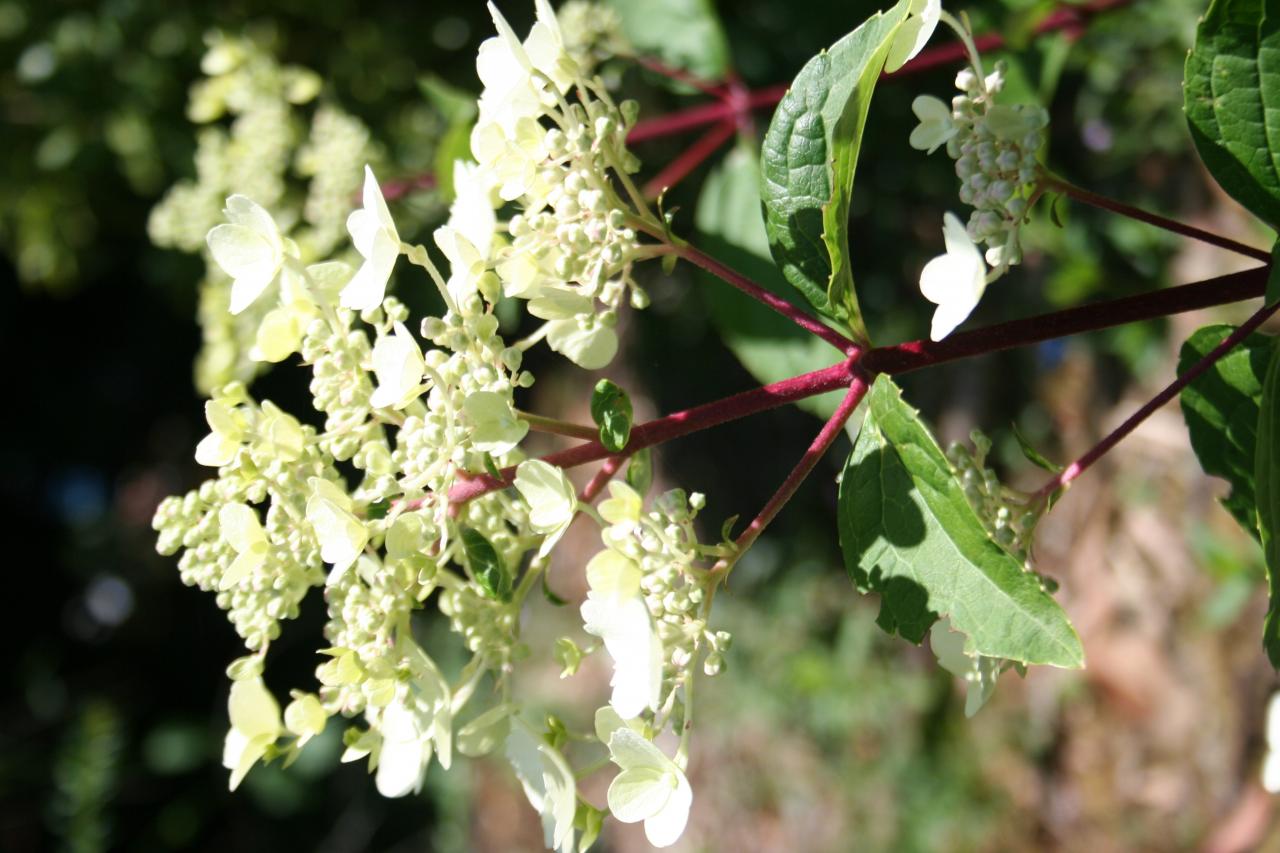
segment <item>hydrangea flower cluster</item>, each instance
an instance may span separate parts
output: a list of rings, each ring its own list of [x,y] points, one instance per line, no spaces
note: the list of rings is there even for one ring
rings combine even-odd
[[[244,381],[221,383],[205,407],[210,432],[196,447],[196,460],[218,474],[188,494],[165,499],[154,516],[160,553],[177,554],[182,581],[213,594],[251,654],[232,662],[225,760],[233,790],[258,761],[291,760],[337,716],[348,720],[343,761],[366,761],[381,794],[394,798],[420,790],[431,763],[449,769],[455,755],[503,754],[543,821],[548,846],[566,852],[591,845],[604,813],[579,796],[573,765],[616,764],[607,809],[623,822],[641,822],[656,846],[671,845],[684,831],[693,795],[686,776],[695,678],[720,671],[731,638],[707,625],[715,560],[730,546],[700,544],[694,521],[705,499],[676,489],[648,502],[636,488],[615,481],[599,509],[579,497],[563,470],[521,452],[530,425],[516,408],[516,395],[534,382],[522,358],[540,340],[584,368],[600,367],[617,351],[614,323],[625,299],[638,308],[647,300],[632,278],[632,265],[659,253],[641,239],[662,229],[627,178],[639,165],[624,145],[635,105],[615,105],[588,64],[600,48],[570,50],[550,5],[537,0],[537,23],[522,41],[491,6],[499,35],[482,44],[477,66],[484,87],[472,140],[475,161],[455,164],[456,199],[433,240],[450,265],[439,271],[425,247],[404,242],[372,169],[364,165],[360,205],[344,220],[353,250],[340,255],[273,190],[261,200],[233,193],[203,242],[224,290],[221,310],[245,328],[244,357],[259,367],[295,358],[311,369],[310,391],[323,425],[314,427],[252,395]],[[554,652],[572,675],[583,655],[602,647],[613,662],[612,694],[595,716],[594,732],[575,737],[537,729],[513,692],[513,669],[533,653],[521,639],[522,606],[568,526],[579,516],[599,525],[604,548],[584,566],[590,591],[581,609],[587,640],[560,639]],[[321,594],[328,614],[312,688],[293,690],[283,712],[264,677],[266,658],[284,625]],[[406,306],[387,293],[402,259],[423,269],[446,310],[411,327]],[[433,603],[472,658],[457,674],[443,671],[413,628]],[[494,308],[503,296],[522,299],[541,328],[516,344],[504,342]],[[504,468],[514,471],[510,489],[496,488],[465,501],[451,497],[455,489]],[[680,740],[673,757],[653,741],[669,730]],[[342,174],[361,168],[345,156],[331,167]]]
[[[263,46],[251,40],[213,32],[201,67],[207,77],[192,89],[187,115],[202,127],[198,137],[195,179],[177,182],[152,212],[148,226],[153,243],[190,252],[202,251],[208,231],[223,220],[223,201],[233,192],[252,199],[289,227],[297,257],[308,263],[330,257],[346,237],[345,218],[361,179],[360,164],[380,157],[363,123],[331,103],[321,102],[308,115],[303,111],[317,100],[322,88],[319,77],[305,68],[280,65]],[[263,369],[264,361],[251,354],[266,309],[264,304],[249,311],[229,311],[231,281],[218,265],[210,263],[199,293],[199,319],[205,341],[196,363],[196,386],[206,394],[234,380],[249,381]]]
[[[937,305],[930,336],[938,341],[950,334],[975,308],[987,286],[1021,261],[1020,229],[1039,192],[1040,170],[1038,159],[1049,114],[1040,105],[995,103],[1004,86],[1006,67],[999,61],[991,73],[985,74],[968,30],[944,12],[941,19],[951,23],[969,47],[971,65],[960,71],[954,83],[960,92],[949,105],[934,96],[922,95],[913,100],[912,108],[919,121],[909,140],[912,147],[931,153],[944,145],[960,180],[959,201],[974,208],[966,225],[950,212],[943,217],[946,254],[931,261],[922,272],[920,284],[924,296]]]

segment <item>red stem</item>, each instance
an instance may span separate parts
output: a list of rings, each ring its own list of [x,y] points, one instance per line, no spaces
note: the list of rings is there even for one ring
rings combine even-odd
[[[1270,259],[1270,253],[1172,219],[1148,212],[1076,186],[1055,176],[1047,175],[1042,180],[1042,185],[1045,189],[1056,190],[1069,197],[1089,205],[1115,213],[1162,228],[1166,230],[1267,263]]]
[[[593,477],[581,491],[579,499],[582,503],[591,503],[607,484],[616,474],[629,457],[625,454],[618,454],[607,458]]]
[[[1259,296],[1265,292],[1270,267],[1264,266],[1199,282],[1026,318],[953,335],[940,342],[920,340],[869,350],[860,364],[869,371],[898,374],[941,363],[1027,345],[1061,337],[1243,300]]]
[[[1091,449],[1048,482],[1036,493],[1038,497],[1045,498],[1069,484],[1128,435],[1148,417],[1176,396],[1180,391],[1205,372],[1232,349],[1247,337],[1280,308],[1280,302],[1261,308],[1229,335],[1216,347],[1151,399]]]
[[[792,304],[769,291],[710,256],[689,245],[676,246],[677,255],[721,279],[787,318],[798,326],[832,345],[842,352],[850,354],[859,348],[854,342],[805,313]]]
[[[855,350],[848,360],[831,366],[643,423],[634,427],[624,452],[628,454],[681,436],[826,392],[848,386],[854,377],[854,365],[860,352]],[[449,492],[450,503],[461,503],[493,490],[504,488],[514,480],[515,465],[501,470],[502,478],[495,478],[488,474],[479,474],[457,483]],[[541,457],[546,462],[564,469],[606,458],[614,453],[595,440]]]
[[[741,111],[774,106],[782,99],[788,88],[784,83],[751,92],[748,96],[733,103],[719,101],[700,105],[639,122],[632,128],[627,137],[628,145],[654,138],[676,134],[698,127],[734,117]]]
[[[841,432],[845,424],[865,395],[869,387],[864,374],[859,370],[855,370],[855,374],[843,399],[832,416],[824,425],[796,466],[764,507],[735,541],[738,555],[749,548],[778,513],[792,497]]]
[[[736,124],[728,119],[714,126],[691,146],[670,162],[667,166],[644,185],[643,194],[648,198],[655,198],[665,190],[675,185],[705,161],[722,145],[733,136],[736,130]]]
[[[899,374],[923,367],[1081,333],[1261,296],[1264,292],[1270,268],[1261,267],[1200,282],[1056,312],[955,335],[942,342],[922,340],[864,351],[853,345],[845,362],[636,425],[624,452],[628,454],[691,433],[843,387],[851,387],[862,372]],[[449,491],[450,503],[458,504],[511,484],[515,470],[514,466],[502,470],[500,479],[484,473],[466,477]],[[595,440],[541,457],[546,462],[566,469],[616,455]]]

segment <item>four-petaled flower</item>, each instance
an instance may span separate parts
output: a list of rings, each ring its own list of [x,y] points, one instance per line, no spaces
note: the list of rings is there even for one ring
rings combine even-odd
[[[937,306],[931,323],[931,340],[941,341],[967,318],[980,301],[987,284],[987,271],[982,253],[969,236],[964,226],[954,214],[949,212],[944,215],[944,240],[947,253],[931,260],[921,272],[920,288],[923,295]]]
[[[631,823],[643,820],[647,839],[654,847],[666,847],[675,843],[684,832],[692,802],[692,790],[683,771],[654,744],[629,727],[622,726],[612,731],[607,742],[612,760],[622,769],[609,786],[607,797],[610,811],[620,822]]]
[[[576,492],[562,470],[541,460],[526,460],[518,466],[514,484],[529,507],[529,524],[534,531],[545,536],[539,551],[539,556],[545,556],[558,541],[572,521],[577,508]]]
[[[224,212],[230,223],[218,225],[209,231],[206,241],[215,262],[233,279],[229,309],[232,314],[240,314],[254,302],[276,278],[285,264],[286,256],[286,243],[273,219],[265,209],[245,196],[237,194],[227,198]]]
[[[421,350],[409,331],[401,322],[395,322],[393,334],[380,336],[372,348],[372,364],[378,384],[370,398],[372,407],[401,409],[417,398],[423,387],[422,381],[425,370],[425,363]]]
[[[333,566],[327,580],[330,585],[336,582],[354,563],[363,550],[368,539],[368,531],[352,512],[353,502],[350,496],[331,481],[316,476],[308,479],[310,493],[305,512],[307,520],[312,526],[320,545],[322,559]]]

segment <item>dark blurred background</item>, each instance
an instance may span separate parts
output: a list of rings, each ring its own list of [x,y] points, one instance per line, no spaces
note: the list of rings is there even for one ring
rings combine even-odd
[[[173,182],[192,176],[197,129],[185,111],[210,31],[241,37],[325,80],[320,98],[361,119],[382,152],[381,178],[414,180],[431,171],[449,116],[419,85],[430,75],[475,92],[474,49],[492,31],[482,5],[277,1],[185,5],[147,0],[0,2],[0,364],[6,365],[0,492],[11,591],[0,714],[0,850],[503,850],[539,848],[538,822],[504,767],[461,760],[448,775],[433,766],[423,795],[393,802],[378,797],[361,764],[340,765],[336,724],[289,771],[258,767],[232,796],[219,760],[226,723],[224,666],[244,651],[210,597],[180,584],[174,560],[156,555],[149,518],[161,497],[193,488],[205,475],[191,455],[206,426],[193,381],[200,257],[150,244],[147,216]],[[1043,526],[1037,557],[1085,639],[1089,670],[1004,676],[995,700],[972,721],[963,719],[963,693],[927,652],[884,637],[874,625],[876,602],[859,599],[842,571],[835,535],[835,476],[848,443],[832,453],[745,560],[716,607],[736,638],[726,673],[707,684],[692,770],[695,810],[680,850],[1280,849],[1272,803],[1257,782],[1264,705],[1276,682],[1259,646],[1265,592],[1258,550],[1214,501],[1222,489],[1197,471],[1176,406],[1162,411],[1070,493]],[[1139,0],[1048,38],[1028,34],[1053,3],[1007,0],[970,6],[977,28],[1012,32],[1010,95],[1043,101],[1053,114],[1050,166],[1081,185],[1264,245],[1245,214],[1213,190],[1196,161],[1181,113],[1181,73],[1201,0]],[[906,391],[948,441],[981,426],[994,440],[997,466],[1012,484],[1037,485],[1012,436],[1014,423],[1054,460],[1075,456],[1172,376],[1176,347],[1199,323],[1241,317],[1227,309],[1065,341],[907,376]],[[854,266],[870,328],[881,343],[924,336],[931,311],[914,286],[922,263],[941,250],[941,211],[958,208],[949,161],[910,149],[911,99],[923,91],[948,98],[954,67],[885,83],[873,106],[851,221]],[[1028,263],[990,290],[973,323],[993,322],[1239,269],[1235,258],[1063,203],[1058,227],[1042,212],[1027,232]],[[653,308],[625,318],[624,355],[610,370],[649,417],[747,388],[753,383],[707,319],[707,282],[684,270],[650,279]],[[659,449],[660,481],[708,493],[708,536],[731,514],[754,515],[805,448],[820,422],[800,410],[770,413]],[[875,3],[744,0],[718,4],[738,75],[751,87],[779,83],[874,9]],[[607,673],[593,668],[565,684],[549,661],[526,676],[533,705],[581,718],[603,692]],[[272,685],[309,687],[322,612],[312,606],[273,649]],[[530,409],[583,416],[584,378],[543,355]],[[611,76],[652,117],[700,100],[622,65]],[[436,189],[416,189],[392,203],[406,239],[425,241],[445,209]],[[300,415],[309,409],[304,372],[282,365],[254,387]],[[575,529],[551,578],[566,596],[582,595],[579,567],[596,545]],[[681,233],[692,233],[698,189],[723,151],[666,196]],[[698,137],[688,134],[636,145],[649,177]],[[537,602],[529,630],[548,639],[567,629],[574,615]],[[636,827],[609,825],[603,849],[643,849]],[[519,32],[532,21],[532,3],[501,2]]]

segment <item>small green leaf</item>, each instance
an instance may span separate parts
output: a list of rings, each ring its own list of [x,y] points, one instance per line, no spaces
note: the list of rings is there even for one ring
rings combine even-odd
[[[1210,173],[1230,195],[1272,227],[1280,227],[1280,4],[1273,0],[1212,0],[1197,30],[1196,41],[1185,65],[1184,106],[1193,139]]]
[[[578,802],[574,820],[574,827],[581,832],[578,842],[580,853],[586,853],[598,838],[603,825],[605,812],[580,799]]]
[[[629,459],[625,477],[627,484],[643,498],[652,486],[653,476],[652,455],[651,448],[646,447],[634,453]]]
[[[901,0],[892,9],[874,15],[848,35],[810,60],[799,73],[775,111],[763,143],[761,195],[764,202],[766,227],[774,257],[786,278],[824,315],[848,324],[856,340],[868,340],[849,264],[848,216],[856,163],[871,98],[894,37],[907,14],[909,0]]]
[[[487,595],[499,601],[508,602],[512,600],[513,580],[502,558],[486,537],[474,528],[462,527],[460,533],[467,562],[477,583]]]
[[[839,517],[841,545],[848,570],[860,591],[877,593],[881,596],[880,626],[918,644],[939,616],[949,617],[952,628],[969,636],[964,652],[1026,663],[1076,668],[1083,666],[1083,648],[1063,609],[1042,588],[1038,578],[988,537],[939,446],[887,376],[878,377],[869,395],[869,411],[841,479]]]
[[[1255,487],[1255,452],[1263,383],[1271,353],[1271,338],[1254,333],[1181,391],[1180,399],[1193,450],[1206,474],[1225,478],[1231,487],[1231,493],[1221,501],[1246,531],[1257,538]],[[1234,330],[1234,326],[1219,324],[1200,328],[1182,345],[1177,371],[1181,374],[1206,355]]]
[[[786,280],[770,258],[769,241],[761,211],[759,159],[753,148],[740,144],[707,177],[698,200],[695,217],[701,247],[768,290],[796,305],[804,300]],[[696,274],[703,284],[699,290],[723,341],[753,377],[765,385],[831,365],[837,356],[832,347],[770,309],[700,269]],[[802,400],[798,406],[824,419],[831,417],[844,393],[838,391]]]
[[[601,379],[594,388],[590,406],[593,421],[599,426],[601,443],[609,450],[615,452],[621,451],[629,441],[633,418],[632,404],[625,390],[608,379]]]
[[[375,520],[385,518],[391,506],[390,500],[383,500],[372,502],[367,506],[365,516],[369,520]]]
[[[485,452],[483,456],[483,461],[486,472],[491,476],[499,480],[503,479],[501,471],[494,460],[491,453]]]
[[[728,72],[730,52],[727,38],[711,0],[607,0],[607,5],[618,11],[625,36],[638,53],[655,56],[672,66],[684,69],[705,80],[714,81],[723,79]]]
[[[1025,458],[1032,463],[1045,470],[1055,474],[1061,473],[1065,466],[1054,463],[1038,451],[1021,431],[1015,422],[1012,426],[1014,435]]]
[[[557,594],[550,588],[546,571],[544,570],[541,577],[541,589],[544,596],[548,602],[557,607],[565,606],[568,602]]]
[[[1257,431],[1257,442],[1255,472],[1257,492],[1257,521],[1267,569],[1270,597],[1264,628],[1264,647],[1273,666],[1280,670],[1280,535],[1280,457],[1277,453],[1280,440],[1280,347],[1273,346],[1263,387]]]

